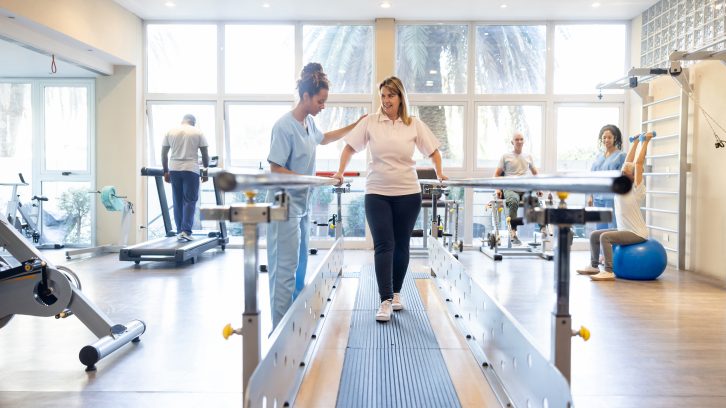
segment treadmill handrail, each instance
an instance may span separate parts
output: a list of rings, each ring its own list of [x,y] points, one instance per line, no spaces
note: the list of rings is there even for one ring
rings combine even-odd
[[[154,177],[163,177],[164,173],[163,168],[159,167],[142,167],[140,172],[141,176]],[[222,169],[213,167],[209,167],[205,168],[199,168],[199,177],[212,177],[219,173],[223,171]]]

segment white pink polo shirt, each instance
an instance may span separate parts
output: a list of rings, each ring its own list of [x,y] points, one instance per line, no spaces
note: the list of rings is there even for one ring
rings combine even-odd
[[[413,194],[421,191],[416,172],[415,163],[413,156],[415,147],[427,158],[438,149],[440,143],[428,127],[420,119],[413,117],[410,125],[405,125],[400,118],[395,121],[390,120],[385,114],[375,113],[368,116],[362,120],[343,138],[357,153],[369,147],[371,159],[368,166],[369,170],[366,183],[366,193],[390,196],[397,196]]]

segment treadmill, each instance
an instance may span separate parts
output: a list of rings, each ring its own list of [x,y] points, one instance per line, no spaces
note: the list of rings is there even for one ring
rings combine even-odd
[[[208,250],[218,247],[224,250],[229,241],[226,224],[223,220],[219,222],[219,230],[201,234],[194,232],[192,241],[177,241],[176,233],[172,228],[171,219],[164,184],[162,168],[143,167],[141,171],[141,176],[154,177],[160,202],[160,205],[166,236],[123,248],[119,254],[119,260],[124,261],[132,261],[137,265],[142,261],[165,261],[180,264],[189,261],[194,264],[200,254]],[[219,189],[216,177],[210,177],[214,186],[216,205],[223,205],[222,191]],[[200,177],[208,176],[208,169],[204,168],[200,170]],[[213,157],[209,167],[214,167],[217,163]]]

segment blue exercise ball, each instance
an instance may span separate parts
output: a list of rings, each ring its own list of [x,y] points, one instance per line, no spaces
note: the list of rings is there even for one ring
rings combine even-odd
[[[613,245],[613,268],[615,275],[619,278],[634,280],[653,280],[658,278],[665,270],[667,263],[667,256],[664,248],[657,240],[646,240],[645,242],[629,245]]]

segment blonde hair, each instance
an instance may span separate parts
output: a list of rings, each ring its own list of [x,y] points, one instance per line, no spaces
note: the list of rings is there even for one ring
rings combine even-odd
[[[392,76],[383,80],[379,85],[379,93],[384,87],[390,90],[393,94],[398,95],[400,100],[400,104],[398,110],[398,114],[403,123],[408,126],[412,123],[412,119],[409,115],[407,105],[407,97],[404,85],[399,78]],[[384,114],[383,108],[381,105],[380,113]]]

